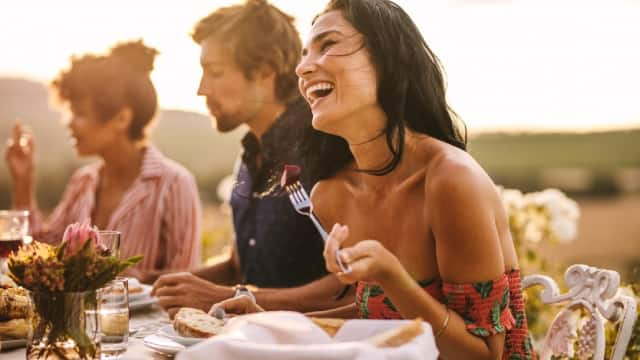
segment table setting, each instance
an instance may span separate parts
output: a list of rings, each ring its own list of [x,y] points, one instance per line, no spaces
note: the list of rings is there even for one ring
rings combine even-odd
[[[119,258],[120,233],[111,231],[100,231],[86,223],[68,225],[58,246],[31,240],[28,235],[28,211],[0,211],[0,236],[2,247],[0,302],[0,351],[25,346],[27,359],[94,359],[125,352],[127,344],[129,329],[129,306],[128,279],[118,275],[124,270],[141,260],[141,255],[123,259]],[[133,287],[142,302],[151,305],[150,295],[141,286]]]
[[[32,241],[28,235],[28,211],[0,211],[1,272],[0,277],[0,353],[3,359],[130,359],[175,358],[179,360],[205,360],[215,353],[217,359],[380,359],[437,359],[438,354],[431,326],[420,319],[408,320],[328,319],[308,317],[301,313],[289,311],[271,311],[235,316],[217,312],[209,314],[199,309],[180,308],[172,322],[151,295],[151,287],[135,278],[120,276],[121,272],[142,258],[138,256],[121,260],[119,252],[121,234],[116,231],[101,231],[87,224],[70,224],[58,246]]]
[[[438,353],[431,328],[428,324],[419,320],[366,320],[318,319],[310,318],[300,313],[287,311],[269,311],[230,318],[216,335],[200,339],[186,337],[175,331],[169,325],[159,328],[156,333],[146,336],[143,341],[145,346],[158,352],[170,355],[176,355],[176,360],[201,360],[210,359],[212,354],[216,354],[216,359],[397,359],[437,359]],[[332,325],[337,321],[341,324],[338,328]],[[334,323],[327,327],[327,320]]]

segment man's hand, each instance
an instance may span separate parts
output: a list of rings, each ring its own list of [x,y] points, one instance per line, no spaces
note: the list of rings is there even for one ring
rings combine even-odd
[[[232,287],[220,286],[200,278],[188,272],[181,272],[160,276],[153,286],[151,295],[158,297],[158,302],[161,307],[166,310],[172,319],[181,307],[190,307],[200,309],[206,312],[210,309],[212,305],[234,296],[234,291]]]

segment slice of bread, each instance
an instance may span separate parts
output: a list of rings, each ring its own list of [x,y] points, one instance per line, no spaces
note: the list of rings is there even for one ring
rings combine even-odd
[[[397,347],[409,342],[419,335],[423,333],[422,322],[422,318],[417,318],[412,321],[402,326],[390,329],[381,333],[375,335],[366,340],[368,342],[377,347]]]
[[[201,310],[193,308],[181,308],[175,316],[173,323],[174,330],[181,336],[186,337],[207,338],[218,334],[224,325],[224,321],[217,319]]]
[[[325,318],[309,317],[315,324],[321,328],[332,338],[343,325],[346,321],[344,319],[334,318]]]
[[[0,321],[4,321],[14,319],[26,318],[28,316],[30,308],[30,302],[25,290],[20,288],[9,288],[7,289],[0,289]]]
[[[14,319],[7,321],[0,321],[0,339],[22,339],[27,338],[29,328],[28,323],[26,319]]]

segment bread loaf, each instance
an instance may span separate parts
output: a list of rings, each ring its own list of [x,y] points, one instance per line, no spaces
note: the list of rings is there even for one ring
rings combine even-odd
[[[9,288],[7,289],[0,289],[0,321],[24,318],[28,317],[30,306],[30,302],[25,290],[20,288]]]
[[[198,309],[190,308],[181,308],[177,313],[174,319],[173,324],[174,330],[181,336],[186,337],[207,338],[218,334],[224,325],[224,321],[217,319]]]
[[[26,319],[20,318],[22,319],[14,319],[7,321],[0,321],[0,339],[23,339],[27,337],[28,333],[29,327]]]

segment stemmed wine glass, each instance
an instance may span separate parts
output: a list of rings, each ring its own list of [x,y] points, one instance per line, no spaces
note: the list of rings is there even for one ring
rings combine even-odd
[[[0,210],[0,274],[4,274],[8,272],[7,265],[7,260],[11,252],[18,250],[28,235],[29,227],[29,212],[25,210]]]

